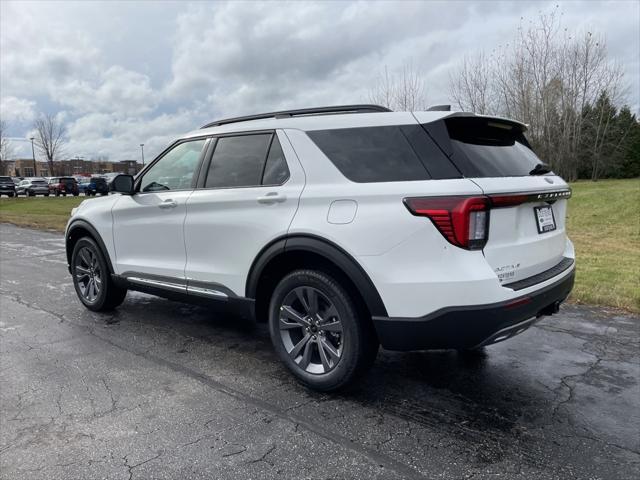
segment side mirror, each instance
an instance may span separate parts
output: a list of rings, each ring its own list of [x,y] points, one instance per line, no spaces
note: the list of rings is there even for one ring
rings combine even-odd
[[[134,179],[132,175],[120,174],[115,177],[111,183],[109,190],[115,192],[120,193],[126,195],[134,195]]]

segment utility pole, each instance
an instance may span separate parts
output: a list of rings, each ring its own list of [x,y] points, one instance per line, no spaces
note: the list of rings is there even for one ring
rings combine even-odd
[[[31,137],[30,140],[31,140],[32,150],[33,165],[34,173],[34,177],[37,176],[37,166],[35,157],[34,142],[35,137]],[[51,174],[52,175],[53,175],[52,171]]]
[[[141,149],[142,165],[143,169],[144,167],[144,143],[141,143],[140,145]]]

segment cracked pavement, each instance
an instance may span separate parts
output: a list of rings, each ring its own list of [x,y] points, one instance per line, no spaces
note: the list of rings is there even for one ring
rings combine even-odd
[[[197,307],[130,292],[121,308],[110,314],[97,314],[84,309],[76,297],[66,266],[62,236],[0,224],[0,479],[296,478],[333,479],[468,478],[631,479],[640,477],[640,319],[633,315],[582,306],[564,306],[560,314],[546,318],[524,334],[475,354],[462,355],[449,351],[401,353],[381,351],[370,374],[348,394],[316,394],[298,385],[275,358],[266,327]]]

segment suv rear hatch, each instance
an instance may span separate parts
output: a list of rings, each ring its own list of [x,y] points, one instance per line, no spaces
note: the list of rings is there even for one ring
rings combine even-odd
[[[434,122],[426,123],[417,112],[416,118],[464,177],[470,179],[480,187],[488,198],[488,236],[483,247],[483,253],[502,284],[514,288],[525,288],[529,283],[521,280],[537,276],[537,282],[545,279],[543,272],[548,272],[550,277],[569,267],[573,263],[563,257],[566,247],[565,216],[567,200],[570,195],[570,189],[562,179],[551,172],[534,153],[524,135],[526,127],[522,124],[504,119],[456,114]]]
[[[59,188],[64,191],[73,193],[75,191],[76,181],[74,178],[61,178],[60,181]]]

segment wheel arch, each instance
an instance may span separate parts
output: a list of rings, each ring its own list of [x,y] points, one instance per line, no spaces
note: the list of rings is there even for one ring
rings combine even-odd
[[[73,221],[69,226],[65,235],[65,245],[68,268],[70,269],[73,250],[75,245],[80,238],[87,236],[93,239],[99,246],[106,261],[110,274],[114,274],[114,271],[108,251],[98,231],[88,222],[85,220],[79,219]]]
[[[370,316],[387,316],[386,308],[375,286],[366,272],[349,253],[331,241],[314,235],[301,234],[282,237],[273,241],[259,253],[252,264],[246,283],[245,297],[256,299],[255,316],[258,321],[263,321],[267,318],[268,305],[271,293],[282,276],[291,271],[300,268],[316,268],[338,277],[357,298]]]

